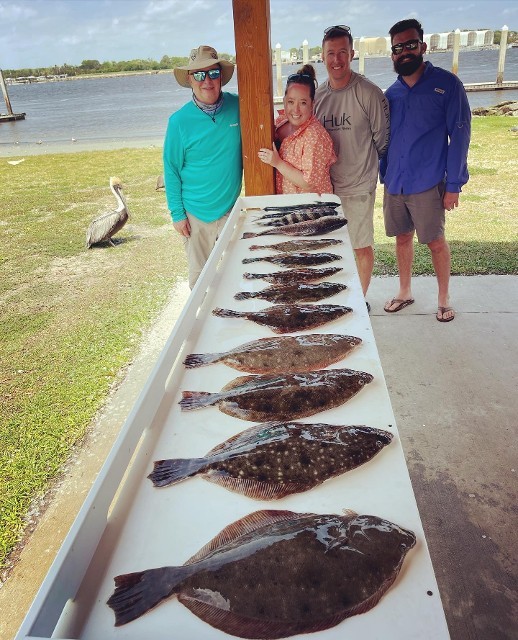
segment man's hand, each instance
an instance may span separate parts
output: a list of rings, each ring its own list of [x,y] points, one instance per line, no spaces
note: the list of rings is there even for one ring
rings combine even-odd
[[[173,222],[174,229],[181,235],[186,237],[190,237],[190,226],[189,222],[187,218],[184,219],[178,222]]]
[[[443,196],[443,206],[447,211],[451,211],[456,207],[458,207],[459,201],[459,193],[445,192]]]

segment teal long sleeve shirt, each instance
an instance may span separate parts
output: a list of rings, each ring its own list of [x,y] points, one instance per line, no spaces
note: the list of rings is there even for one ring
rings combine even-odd
[[[165,189],[168,207],[174,223],[186,218],[186,211],[203,222],[210,223],[222,217],[232,208],[240,193],[243,173],[238,96],[224,92],[224,105],[213,121],[211,117],[199,109],[192,100],[170,116],[164,142],[163,155]]]

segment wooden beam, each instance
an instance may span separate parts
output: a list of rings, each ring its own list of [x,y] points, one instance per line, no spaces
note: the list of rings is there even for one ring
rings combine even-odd
[[[242,138],[245,190],[246,195],[266,195],[275,193],[274,171],[272,167],[261,162],[256,155],[260,147],[270,148],[274,137],[272,71],[270,32],[270,9],[269,0],[233,0],[234,27]]]

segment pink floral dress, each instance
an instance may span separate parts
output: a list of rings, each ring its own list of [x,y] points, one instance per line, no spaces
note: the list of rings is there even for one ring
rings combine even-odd
[[[309,119],[294,132],[283,140],[279,152],[281,158],[295,167],[302,172],[306,182],[312,186],[312,190],[318,193],[334,193],[329,172],[330,167],[337,159],[335,154],[331,137],[313,114]],[[276,170],[276,193],[281,194],[301,193],[302,189],[285,178],[280,172]],[[288,121],[285,115],[280,115],[275,122],[277,129]]]

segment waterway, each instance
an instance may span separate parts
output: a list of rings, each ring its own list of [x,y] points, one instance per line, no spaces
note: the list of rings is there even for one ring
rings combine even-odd
[[[26,120],[0,124],[0,156],[18,156],[66,151],[153,146],[161,146],[169,115],[178,109],[190,99],[190,91],[179,86],[171,73],[162,73],[113,77],[103,77],[66,81],[13,85],[8,88],[13,111],[26,113]],[[460,52],[458,77],[465,83],[496,81],[499,50],[494,50]],[[374,57],[365,59],[365,75],[384,90],[396,79],[389,57]],[[507,100],[518,100],[518,89],[467,93],[471,108],[494,105]],[[507,50],[504,80],[518,80],[518,48]],[[451,70],[453,53],[431,53],[429,58],[434,65]],[[296,71],[297,65],[282,65],[283,87],[287,76]],[[318,79],[321,83],[327,76],[324,64],[315,64]],[[237,74],[231,80],[224,89],[238,93]],[[274,94],[277,86],[275,66],[273,72]],[[358,72],[358,60],[353,60],[352,68]]]

